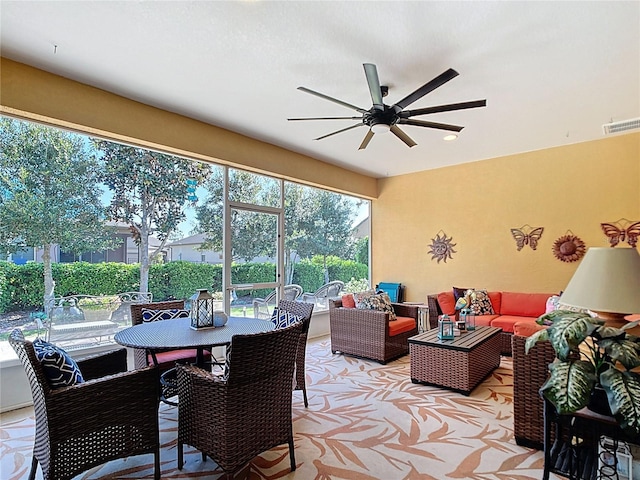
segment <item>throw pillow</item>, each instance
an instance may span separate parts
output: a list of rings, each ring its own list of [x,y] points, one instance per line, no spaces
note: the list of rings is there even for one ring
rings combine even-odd
[[[165,320],[177,318],[188,318],[190,315],[190,311],[181,309],[158,310],[146,309],[142,309],[142,318],[143,322],[152,322],[161,320]]]
[[[361,292],[355,293],[353,293],[353,295],[354,301],[357,309],[359,304],[368,298],[374,295],[375,295],[375,291],[372,289]]]
[[[464,297],[465,297],[467,291],[472,289],[465,288],[453,287],[453,293],[455,301],[457,302],[459,298]]]
[[[38,339],[33,342],[33,345],[37,359],[42,365],[46,377],[52,389],[83,383],[84,381],[82,374],[75,360],[68,355],[64,350],[52,344],[42,340]]]
[[[355,300],[353,294],[346,294],[341,297],[342,299],[342,306],[345,308],[355,308],[356,306]]]
[[[387,293],[378,294],[369,296],[359,303],[358,303],[356,308],[360,309],[364,309],[377,310],[389,313],[390,320],[396,320],[396,315],[391,304],[390,298]]]
[[[302,322],[303,318],[286,310],[280,311],[276,305],[272,314],[271,320],[274,325],[276,329],[285,328],[295,323]]]
[[[495,313],[487,291],[488,290],[481,290],[477,289],[473,291],[475,295],[472,295],[471,308],[475,315],[494,315]]]

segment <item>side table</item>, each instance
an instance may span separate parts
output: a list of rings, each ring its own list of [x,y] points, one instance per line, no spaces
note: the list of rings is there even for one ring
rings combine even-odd
[[[617,479],[628,478],[619,476],[617,465],[620,461],[615,455],[620,442],[637,443],[639,438],[633,439],[620,428],[614,418],[596,413],[584,408],[570,415],[558,415],[552,403],[545,399],[544,408],[544,467],[543,480],[548,480],[551,472],[573,480]],[[604,452],[600,452],[601,439],[604,435],[612,440],[610,447],[605,451],[609,461],[603,462],[601,457]],[[555,441],[551,441],[553,431],[555,435]]]

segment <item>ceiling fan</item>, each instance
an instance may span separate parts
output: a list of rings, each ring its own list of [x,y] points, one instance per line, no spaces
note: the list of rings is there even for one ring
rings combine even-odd
[[[410,148],[417,144],[397,126],[400,125],[410,125],[459,132],[465,127],[415,119],[410,117],[435,113],[474,108],[486,106],[486,100],[480,100],[422,108],[413,110],[404,110],[410,105],[432,91],[459,75],[457,71],[450,69],[433,79],[391,106],[384,104],[382,98],[388,94],[388,87],[380,85],[376,64],[364,63],[364,70],[372,100],[373,106],[367,110],[304,87],[297,87],[302,91],[341,105],[359,112],[361,116],[297,118],[289,118],[288,121],[321,120],[358,120],[358,123],[314,139],[319,140],[362,126],[368,126],[369,129],[358,149],[365,149],[375,134],[390,131]]]

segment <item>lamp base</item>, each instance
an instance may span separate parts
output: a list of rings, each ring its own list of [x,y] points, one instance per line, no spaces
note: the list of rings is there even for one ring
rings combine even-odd
[[[605,325],[611,327],[617,328],[621,328],[631,322],[624,318],[629,314],[612,313],[610,312],[606,312],[592,311],[597,314],[597,317],[605,321]],[[626,332],[636,336],[640,336],[640,325],[636,326],[636,327],[626,330]]]

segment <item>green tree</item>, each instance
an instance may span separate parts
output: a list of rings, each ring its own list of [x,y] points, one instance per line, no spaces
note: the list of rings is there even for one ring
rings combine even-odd
[[[210,173],[210,167],[203,163],[130,146],[97,139],[92,139],[94,146],[98,149],[105,166],[100,173],[100,179],[113,193],[112,199],[107,211],[110,220],[127,223],[139,248],[140,262],[140,292],[148,291],[149,266],[164,248],[170,236],[186,217],[184,208],[190,202],[188,188],[197,186],[206,180]],[[152,234],[160,240],[160,244],[153,252],[149,253],[149,238]],[[193,181],[194,185],[188,185],[186,180]]]
[[[276,238],[273,234],[276,230],[276,218],[272,215],[265,215],[238,209],[233,209],[232,214],[231,228],[232,246],[231,259],[249,261],[256,257],[261,256],[274,257],[276,250]],[[193,233],[206,233],[206,239],[201,246],[201,250],[222,251],[223,213],[224,204],[223,179],[224,169],[216,168],[206,183],[207,197],[196,208],[196,219],[198,224]],[[234,201],[264,205],[274,205],[278,203],[279,193],[276,182],[249,172],[234,170],[229,179],[230,190]]]
[[[369,237],[365,236],[356,240],[354,247],[354,259],[356,262],[368,265],[369,257]]]
[[[54,296],[54,283],[52,273],[51,247],[56,244],[62,249],[76,253],[114,247],[113,230],[105,225],[104,207],[101,202],[102,193],[97,173],[100,169],[98,161],[91,156],[89,145],[81,136],[30,122],[15,120],[2,117],[0,121],[0,247],[4,252],[11,253],[25,247],[42,248],[42,256],[44,276],[44,304],[47,308]]]
[[[320,189],[310,189],[304,200],[306,207],[306,215],[301,220],[301,225],[306,234],[298,243],[298,251],[303,258],[307,258],[313,255],[320,255],[323,259],[323,267],[325,283],[330,282],[327,264],[327,258],[332,255],[342,258],[349,258],[353,243],[352,230],[352,222],[355,215],[355,204],[349,197]]]

